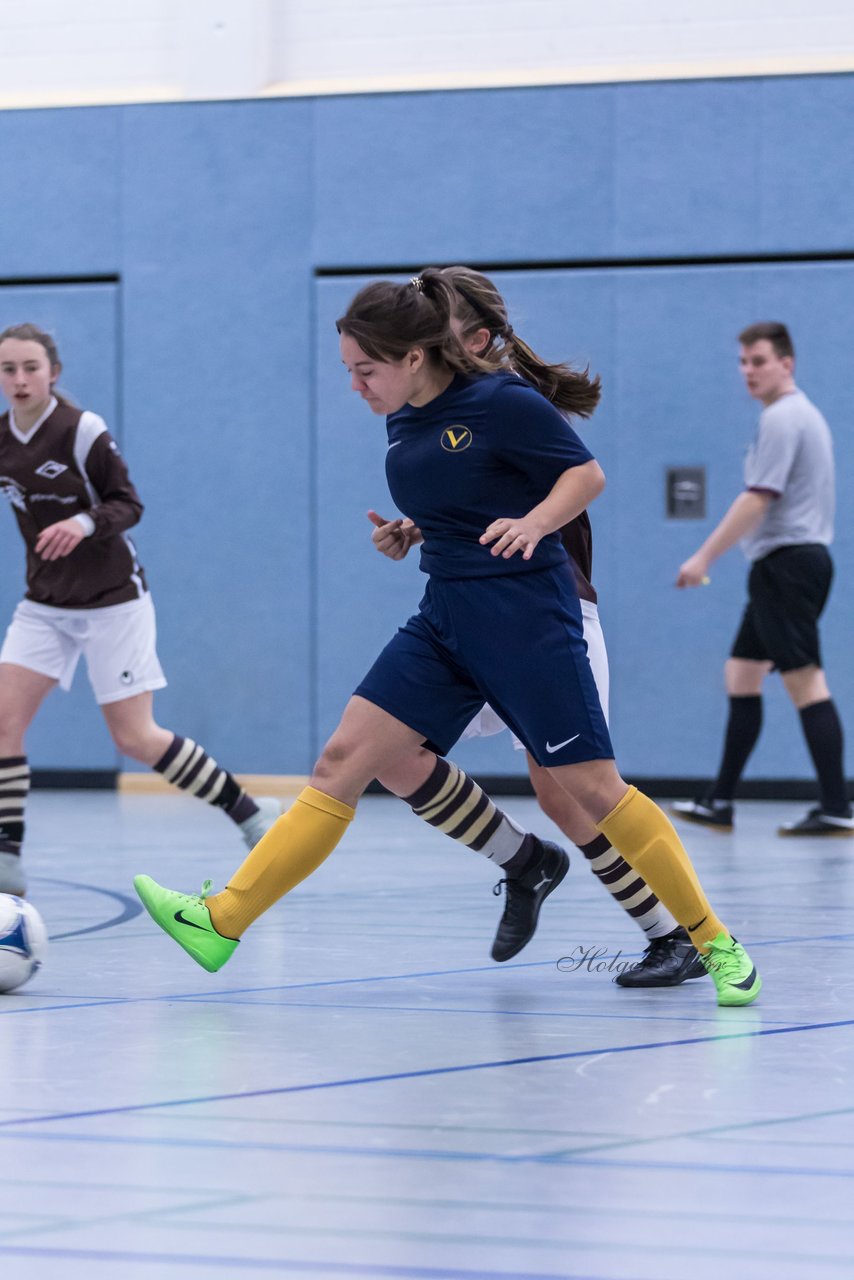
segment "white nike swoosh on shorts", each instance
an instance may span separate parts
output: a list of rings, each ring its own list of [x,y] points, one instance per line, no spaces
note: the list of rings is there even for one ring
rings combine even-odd
[[[580,732],[575,735],[555,745],[550,745],[547,741],[545,750],[549,753],[554,753],[575,740],[580,737]]]

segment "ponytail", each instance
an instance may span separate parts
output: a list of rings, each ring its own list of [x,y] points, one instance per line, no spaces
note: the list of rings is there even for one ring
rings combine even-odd
[[[461,324],[461,331],[464,338],[482,329],[488,330],[489,339],[479,358],[492,369],[510,368],[524,378],[562,412],[586,418],[592,414],[601,396],[601,378],[590,379],[589,368],[579,372],[567,363],[549,364],[541,359],[514,331],[510,323],[504,298],[491,280],[483,274],[465,266],[450,266],[442,269],[440,273],[452,287],[456,297],[454,314]]]
[[[592,380],[589,376],[589,366],[582,371],[575,369],[567,363],[550,364],[544,361],[522,340],[512,333],[505,345],[508,361],[513,369],[529,382],[547,399],[563,412],[588,419],[597,406],[601,396],[601,380],[598,375]]]

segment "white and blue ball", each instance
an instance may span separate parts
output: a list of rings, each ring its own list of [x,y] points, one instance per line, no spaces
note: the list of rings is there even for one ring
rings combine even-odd
[[[10,992],[28,981],[40,967],[45,957],[48,942],[46,928],[37,910],[24,899],[8,894],[0,894],[0,993]]]

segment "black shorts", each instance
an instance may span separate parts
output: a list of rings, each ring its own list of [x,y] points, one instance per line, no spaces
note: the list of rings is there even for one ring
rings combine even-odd
[[[779,548],[753,563],[748,580],[749,601],[731,650],[732,658],[772,662],[774,668],[783,673],[809,666],[822,666],[818,628],[818,621],[827,600],[833,575],[833,565],[827,547],[821,544],[803,544]]]

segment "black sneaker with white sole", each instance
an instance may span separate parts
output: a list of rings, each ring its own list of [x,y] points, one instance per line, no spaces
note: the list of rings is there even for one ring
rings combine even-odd
[[[542,903],[564,878],[570,865],[569,855],[556,844],[535,838],[541,855],[521,876],[504,878],[495,885],[494,894],[500,895],[502,884],[505,888],[506,897],[504,911],[496,933],[491,953],[493,960],[503,962],[518,954],[530,940],[535,932]]]
[[[614,982],[622,987],[635,988],[664,987],[680,985],[687,980],[707,975],[707,970],[684,928],[680,927],[667,935],[651,940],[639,962],[615,977]]]
[[[814,807],[802,818],[796,822],[783,824],[777,829],[780,836],[796,836],[849,837],[854,836],[854,817],[849,809],[848,815],[835,815],[824,812],[820,807]]]
[[[699,799],[692,801],[678,801],[671,804],[670,808],[672,813],[679,818],[695,823],[716,828],[723,831],[733,831],[734,815],[733,805],[729,802],[709,799]]]

